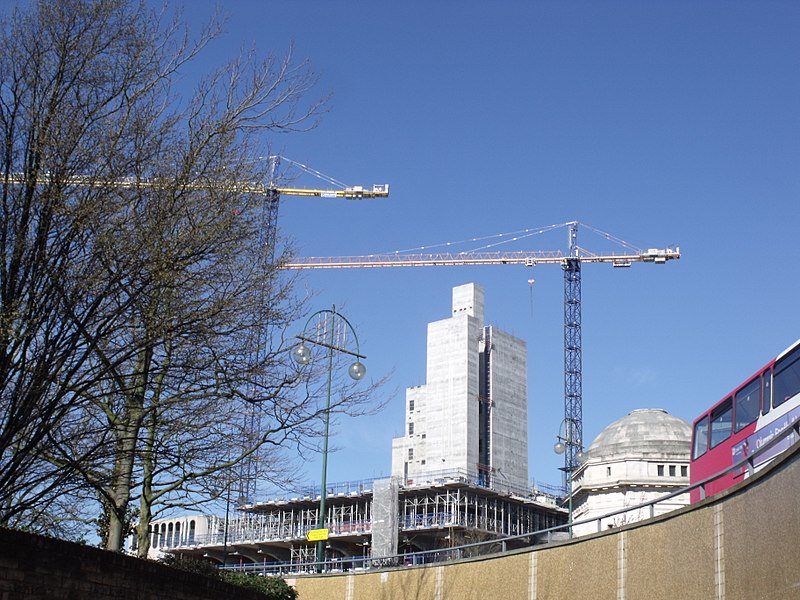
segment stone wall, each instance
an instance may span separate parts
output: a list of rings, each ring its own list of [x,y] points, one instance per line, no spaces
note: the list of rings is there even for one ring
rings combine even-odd
[[[378,572],[302,577],[287,581],[298,589],[300,600],[537,600],[565,598],[572,600],[673,600],[677,599],[726,600],[784,600],[800,597],[800,503],[797,498],[800,487],[800,446],[777,463],[726,493],[643,523],[636,523],[558,544],[522,551],[500,557],[435,566],[399,568]]]
[[[157,563],[101,550],[97,548],[12,530],[0,528],[0,600],[168,600],[217,600],[223,598],[231,600],[263,600],[263,596],[208,578],[176,570]]]

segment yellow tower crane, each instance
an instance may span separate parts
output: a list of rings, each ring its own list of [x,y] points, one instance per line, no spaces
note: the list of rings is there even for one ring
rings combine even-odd
[[[235,181],[221,180],[217,181],[199,180],[186,184],[183,189],[194,190],[222,190],[265,195],[265,201],[262,222],[262,247],[269,253],[263,258],[270,263],[273,257],[276,233],[279,201],[281,196],[335,198],[353,200],[376,198],[387,198],[389,194],[389,185],[355,186],[345,184],[306,165],[279,155],[272,155],[266,158],[269,165],[269,181],[265,183],[248,181]],[[86,175],[72,175],[64,178],[60,181],[67,185],[83,187],[105,187],[127,189],[142,189],[163,187],[169,183],[164,180],[132,177],[111,178]],[[330,184],[332,188],[315,188],[287,187],[278,185],[278,170],[282,160],[303,171]],[[8,183],[21,185],[27,183],[27,177],[21,173],[9,173],[4,177]],[[42,182],[48,182],[48,176],[46,172]]]
[[[222,190],[265,195],[265,201],[262,209],[259,247],[263,249],[262,262],[266,265],[273,263],[275,247],[280,196],[315,197],[354,200],[374,198],[387,198],[389,194],[389,184],[374,185],[370,187],[347,185],[306,165],[278,155],[267,156],[269,163],[269,183],[224,180],[216,181],[200,180],[188,183],[184,188],[190,190]],[[163,180],[131,177],[108,178],[85,175],[72,175],[61,180],[63,184],[82,187],[103,187],[127,189],[142,189],[163,187],[169,183]],[[281,159],[309,174],[330,184],[332,188],[314,188],[286,187],[278,185],[278,171]],[[241,505],[254,500],[256,490],[255,456],[251,454],[240,465],[238,498]],[[253,401],[245,417],[245,429],[255,433],[260,430],[260,411]],[[29,181],[23,173],[1,174],[8,183],[22,185]],[[256,355],[262,353],[266,345],[266,340],[255,340]],[[49,179],[46,173],[41,183],[46,183]]]

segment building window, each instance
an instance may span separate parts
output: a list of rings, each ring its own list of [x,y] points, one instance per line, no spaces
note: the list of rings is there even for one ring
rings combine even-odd
[[[420,461],[421,465],[425,465],[426,464],[426,460],[424,459],[423,459]]]
[[[413,422],[409,422],[408,425],[408,433],[409,435],[413,435],[414,433],[414,424]]]
[[[408,409],[410,412],[415,410],[415,403],[414,399],[409,399],[408,404]]]
[[[674,465],[670,465],[669,468],[669,473],[670,477],[675,477],[676,475],[676,466]]]
[[[426,438],[426,434],[424,432],[422,435],[421,433],[421,438],[424,439]]]
[[[196,525],[194,520],[191,520],[189,524],[189,544],[194,544],[195,540],[195,535]]]
[[[409,448],[408,451],[408,458],[409,460],[413,460],[414,454],[414,450],[413,448]]]
[[[688,466],[684,465],[682,465],[681,468],[681,477],[688,477]]]
[[[607,465],[606,472],[607,477],[610,477],[611,475],[611,467]]]
[[[658,465],[657,468],[657,475],[660,476],[664,476],[665,472],[664,467],[664,465]]]

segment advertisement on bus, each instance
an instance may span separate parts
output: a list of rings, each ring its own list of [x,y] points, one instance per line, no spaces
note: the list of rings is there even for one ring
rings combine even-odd
[[[800,417],[800,405],[785,414],[766,424],[741,442],[732,447],[732,458],[734,464],[744,459],[768,443],[784,430],[794,424]],[[754,467],[761,465],[790,447],[796,440],[797,436],[793,433],[789,435],[765,452],[757,457],[754,463]]]

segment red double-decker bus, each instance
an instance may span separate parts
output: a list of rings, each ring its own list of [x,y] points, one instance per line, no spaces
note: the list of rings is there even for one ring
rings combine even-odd
[[[693,421],[693,429],[690,480],[692,484],[701,481],[741,460],[771,440],[777,434],[800,418],[800,339]],[[743,479],[746,472],[744,468],[727,474],[706,485],[706,496],[712,495],[730,487]],[[756,469],[795,443],[796,436],[792,433],[756,459]],[[701,498],[698,489],[691,492],[691,500],[695,502]]]

